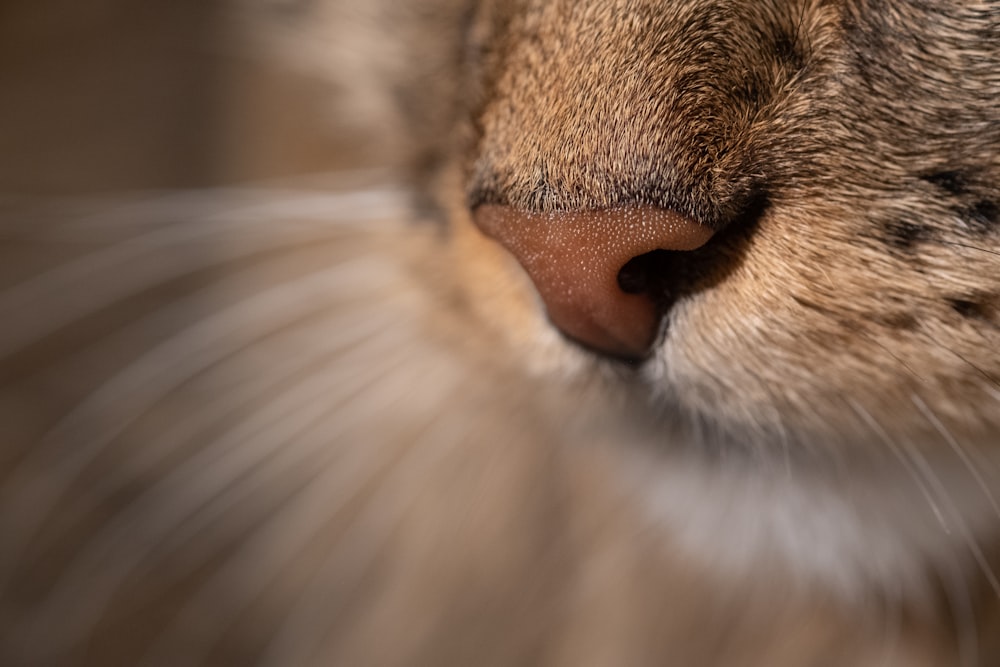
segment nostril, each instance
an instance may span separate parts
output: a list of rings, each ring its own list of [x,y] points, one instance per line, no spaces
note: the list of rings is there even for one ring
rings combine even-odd
[[[528,273],[544,303],[550,319],[565,335],[585,345],[614,356],[633,358],[646,356],[659,327],[659,309],[650,294],[655,271],[653,250],[692,250],[704,245],[712,235],[711,229],[673,211],[647,206],[603,210],[548,213],[525,212],[503,206],[483,205],[475,211],[475,221],[483,232],[497,240],[509,250]]]
[[[655,253],[647,253],[631,259],[620,269],[617,278],[619,289],[628,294],[651,294],[655,288],[655,282],[653,277],[657,270],[658,264]]]

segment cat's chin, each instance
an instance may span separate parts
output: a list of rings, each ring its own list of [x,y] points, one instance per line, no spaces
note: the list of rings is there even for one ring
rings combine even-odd
[[[940,601],[941,588],[959,580],[980,577],[996,588],[996,578],[987,562],[1000,537],[996,500],[982,476],[1000,468],[1000,460],[977,461],[987,469],[971,468],[967,459],[953,451],[906,444],[904,449],[894,449],[820,430],[780,433],[761,424],[730,422],[686,408],[662,391],[657,398],[627,416],[635,438],[617,449],[623,485],[638,495],[638,503],[667,547],[738,586],[749,581],[770,581],[794,590],[812,590],[853,605],[896,604],[929,609]]]
[[[687,455],[666,456],[657,464],[650,464],[648,453],[629,457],[624,478],[640,493],[650,521],[657,526],[667,548],[673,549],[736,585],[755,580],[773,581],[789,588],[821,591],[847,603],[867,605],[880,600],[920,607],[933,604],[942,584],[959,578],[981,576],[995,585],[984,556],[997,537],[996,512],[981,490],[969,485],[968,472],[953,464],[938,467],[935,473],[939,486],[931,490],[919,474],[900,466],[832,470],[812,467],[713,460]]]
[[[991,548],[1000,540],[1000,514],[989,475],[1000,469],[1000,458],[990,453],[990,440],[964,442],[965,448],[953,449],[928,436],[888,434],[856,402],[852,421],[834,425],[809,415],[795,414],[740,411],[737,396],[727,405],[725,396],[717,395],[715,405],[692,404],[655,359],[637,368],[571,354],[579,374],[563,366],[559,379],[592,389],[600,383],[584,382],[582,377],[602,377],[614,383],[619,403],[589,413],[593,419],[620,421],[613,430],[620,438],[611,443],[620,455],[623,485],[639,495],[638,502],[668,547],[737,584],[763,576],[797,589],[817,590],[852,604],[892,603],[931,608],[944,587],[963,577],[981,577],[993,587],[997,579],[987,564]],[[580,405],[589,405],[599,392],[587,395]]]

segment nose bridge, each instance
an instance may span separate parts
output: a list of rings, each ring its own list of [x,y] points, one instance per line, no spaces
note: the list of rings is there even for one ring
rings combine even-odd
[[[657,333],[659,316],[650,295],[625,293],[619,285],[618,276],[623,266],[633,258],[655,250],[693,250],[707,242],[712,235],[711,229],[673,211],[649,206],[547,213],[524,212],[507,206],[485,205],[476,209],[475,220],[481,230],[504,245],[516,258],[533,281],[553,323],[568,336],[588,346],[616,356],[634,358],[645,356]]]
[[[484,106],[473,108],[475,138],[469,187],[470,203],[506,203],[532,210],[605,209],[639,201],[664,204],[656,195],[669,191],[676,178],[671,152],[678,139],[664,131],[666,117],[677,119],[677,92],[671,84],[677,69],[660,51],[663,37],[647,31],[633,9],[625,10],[629,22],[600,2],[566,3],[558,12],[550,2],[534,26],[522,26],[513,46],[492,64]]]

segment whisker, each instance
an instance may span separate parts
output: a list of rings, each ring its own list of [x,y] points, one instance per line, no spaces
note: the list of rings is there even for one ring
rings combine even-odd
[[[964,465],[990,503],[996,515],[1000,519],[1000,507],[992,490],[966,450],[961,446],[950,432],[931,410],[927,404],[915,393],[911,395],[911,400],[949,445]]]
[[[951,534],[949,526],[954,525],[980,570],[995,593],[1000,597],[1000,580],[993,569],[965,519],[952,500],[951,496],[944,484],[924,457],[913,446],[897,444],[863,406],[852,398],[847,398],[848,402],[861,418],[867,423],[890,450],[900,461],[917,484],[918,488],[928,503],[945,532]],[[951,524],[945,517],[945,513],[955,521]]]
[[[192,570],[249,527],[258,513],[268,515],[304,482],[303,471],[314,476],[327,465],[316,454],[342,455],[343,449],[328,447],[349,424],[373,419],[383,406],[371,400],[366,410],[358,408],[361,386],[338,367],[335,373],[332,367],[318,369],[308,381],[299,385],[220,438],[205,445],[197,454],[152,487],[82,547],[55,587],[59,594],[46,602],[26,636],[41,636],[58,618],[61,628],[62,647],[51,645],[51,650],[66,650],[83,639],[107,602],[129,575],[149,576],[135,570],[143,561],[179,552],[183,554],[180,572]],[[379,368],[366,370],[365,381],[396,370],[402,353],[384,355],[392,344],[378,343],[383,358]],[[209,539],[187,545],[199,533]],[[122,553],[121,546],[132,544],[138,547]],[[361,353],[367,360],[372,356],[368,350]],[[346,480],[338,479],[336,485],[345,486]],[[333,413],[340,418],[330,423]],[[217,530],[205,532],[213,524]]]
[[[329,306],[330,293],[374,294],[380,285],[390,286],[394,270],[392,266],[369,258],[351,261],[281,284],[256,294],[203,319],[155,347],[105,382],[51,428],[15,469],[15,475],[48,465],[47,473],[31,493],[24,493],[19,503],[24,509],[16,515],[10,545],[26,545],[28,532],[51,511],[67,482],[73,479],[141,414],[147,411],[170,392],[208,368],[282,326]],[[116,422],[104,424],[85,441],[79,442],[78,433],[87,433],[90,422],[101,424],[105,414],[117,415]],[[0,590],[10,571],[11,563],[0,563]],[[18,560],[16,551],[7,558]],[[181,303],[182,312],[191,308]],[[51,484],[57,478],[64,483]]]
[[[262,403],[279,394],[278,389],[310,368],[324,367],[333,361],[332,356],[350,344],[343,341],[356,335],[359,340],[376,335],[385,323],[381,320],[363,316],[344,323],[345,317],[337,311],[311,324],[298,325],[276,335],[274,341],[264,340],[243,352],[240,356],[261,355],[266,361],[266,373],[258,365],[247,363],[230,363],[215,370],[206,381],[211,380],[216,391],[214,402],[159,430],[147,444],[130,452],[130,458],[122,463],[126,470],[151,470],[156,468],[164,455],[178,450],[183,443],[197,441],[196,436],[205,431],[211,422],[228,418],[238,407],[248,411],[250,406]],[[338,330],[339,336],[330,336],[332,330]],[[353,325],[357,333],[349,333]]]
[[[951,534],[952,530],[932,492],[924,476],[906,452],[885,430],[864,406],[852,397],[847,397],[846,401],[851,407],[888,448],[912,478],[942,528],[947,534]]]
[[[260,572],[278,573],[290,569],[297,556],[333,522],[338,521],[353,499],[370,490],[375,478],[380,477],[379,488],[391,488],[390,476],[393,470],[411,465],[411,460],[421,454],[416,443],[396,441],[391,444],[394,452],[382,448],[378,457],[356,450],[335,466],[325,463],[318,467],[318,472],[304,483],[292,502],[203,584],[195,597],[191,598],[143,658],[143,664],[195,664],[209,649],[215,635],[205,630],[201,611],[209,602],[224,617],[233,618],[262,595],[271,581]],[[377,547],[392,531],[382,529],[372,530],[371,522],[365,522],[365,530],[354,534],[359,517],[349,516],[335,544],[337,549],[349,549],[354,556],[337,558],[337,573],[347,581],[359,582]],[[374,496],[375,500],[394,495],[382,493]],[[379,389],[380,402],[385,398],[384,388]],[[401,396],[389,400],[403,400]]]
[[[442,459],[451,455],[471,434],[453,422],[447,421],[440,424],[432,422],[409,447],[406,465],[394,465],[380,482],[381,487],[392,489],[392,494],[382,493],[373,496],[360,513],[353,518],[335,546],[339,550],[347,549],[354,556],[348,560],[358,564],[371,562],[372,556],[380,551],[393,533],[393,528],[403,520],[402,509],[411,506],[426,487],[425,480],[433,478],[433,472],[440,469]],[[331,629],[323,622],[331,615],[328,606],[332,601],[351,597],[347,590],[358,590],[362,577],[345,575],[342,556],[335,558],[331,556],[301,588],[302,593],[288,608],[274,634],[269,640],[260,664],[269,667],[298,664],[304,664]]]
[[[1000,597],[1000,582],[992,566],[987,559],[978,541],[963,516],[955,505],[946,487],[927,460],[913,446],[907,446],[905,450],[907,455],[911,458],[924,479],[930,484],[937,496],[946,506],[949,516],[954,517],[955,525],[958,529],[961,537],[983,575],[996,595]]]
[[[222,265],[266,250],[271,251],[317,240],[338,231],[346,221],[355,226],[377,219],[371,214],[385,209],[376,205],[384,193],[376,192],[351,195],[327,195],[321,202],[268,200],[235,211],[231,203],[213,216],[194,216],[181,223],[173,216],[163,223],[150,223],[149,212],[128,210],[136,217],[125,217],[131,230],[141,221],[154,225],[153,229],[103,247],[99,250],[35,276],[0,293],[0,317],[7,323],[0,336],[0,358],[11,355],[56,330],[127,297],[205,267]],[[302,217],[286,219],[273,217],[285,212],[312,215],[311,221],[304,222]],[[207,245],[214,237],[225,241]],[[404,219],[396,209],[394,219]],[[247,228],[256,227],[252,235]]]
[[[1000,256],[1000,252],[987,249],[969,244],[939,239],[935,242],[945,245],[967,249],[969,249],[987,254]]]
[[[307,179],[297,186],[294,181],[263,182],[257,185],[170,191],[134,191],[105,196],[48,197],[12,196],[0,192],[0,205],[5,209],[0,217],[0,239],[52,239],[67,240],[89,238],[102,232],[113,231],[118,238],[123,233],[140,234],[167,226],[189,237],[195,231],[187,228],[217,221],[243,222],[250,225],[288,218],[358,228],[372,220],[400,220],[410,218],[409,189],[385,180],[385,175],[378,179],[353,172],[346,172],[321,179]]]

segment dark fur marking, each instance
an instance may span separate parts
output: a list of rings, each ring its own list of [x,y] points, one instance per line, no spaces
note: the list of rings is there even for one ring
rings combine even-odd
[[[914,223],[901,220],[895,220],[885,224],[885,241],[892,247],[901,250],[911,251],[915,245],[930,238],[932,230],[928,227]]]
[[[962,172],[955,170],[949,170],[926,174],[921,177],[924,180],[943,189],[953,195],[961,195],[969,192],[969,188],[967,178]]]
[[[984,199],[976,202],[962,211],[962,216],[970,226],[977,231],[984,232],[990,231],[995,228],[1000,220],[1000,207],[996,202]]]
[[[775,53],[780,61],[784,63],[794,70],[797,71],[804,68],[807,60],[805,55],[799,47],[798,41],[789,33],[782,31],[776,35],[774,45]]]
[[[945,299],[948,304],[957,314],[966,319],[970,319],[993,322],[994,308],[989,295],[971,295],[963,297],[952,297]]]

